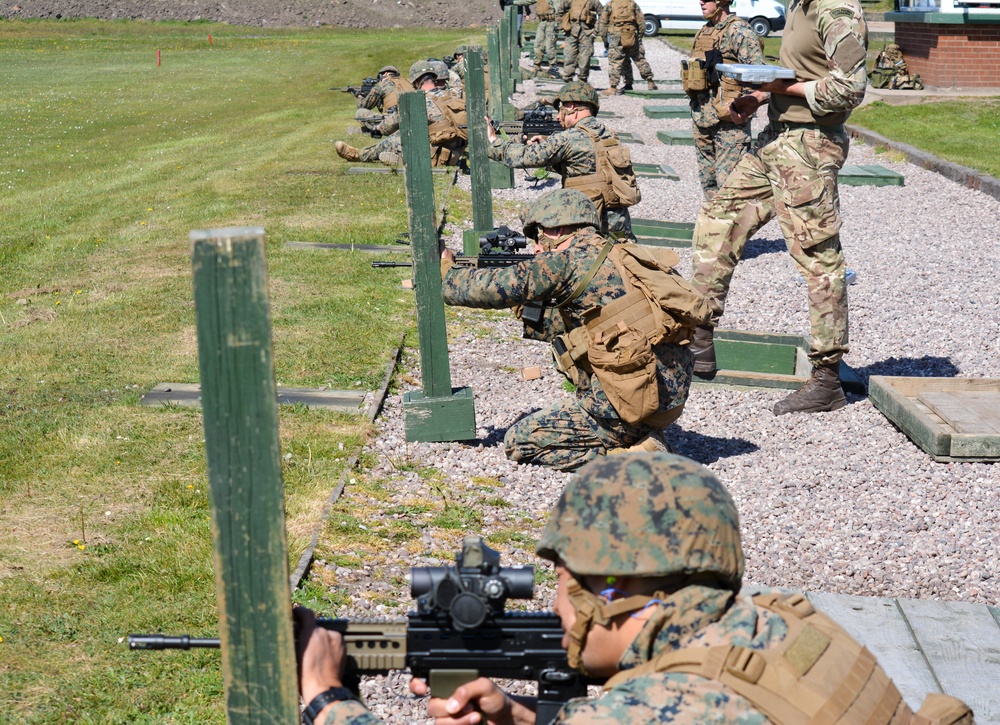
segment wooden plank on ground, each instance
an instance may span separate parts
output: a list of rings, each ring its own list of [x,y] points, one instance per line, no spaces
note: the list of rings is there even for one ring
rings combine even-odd
[[[688,222],[679,222],[639,218],[635,218],[631,221],[633,232],[637,235],[652,237],[682,238],[690,242],[693,236],[694,223]]]
[[[693,134],[691,130],[678,130],[674,131],[668,130],[657,131],[657,137],[663,144],[670,145],[693,146],[694,142]]]
[[[364,402],[365,392],[351,390],[347,391],[305,388],[295,388],[277,387],[276,400],[278,404],[302,404],[315,408],[321,408],[350,413],[357,413]],[[201,385],[194,383],[159,383],[141,399],[140,404],[147,406],[164,405],[171,404],[181,406],[197,406],[201,404]]]
[[[827,593],[808,593],[808,597],[815,607],[835,620],[874,654],[883,668],[893,680],[907,703],[916,711],[927,693],[940,691],[940,685],[935,678],[932,669],[913,636],[908,623],[894,599],[855,596]]]
[[[293,242],[286,242],[285,247],[291,249],[306,249],[337,250],[382,253],[392,252],[409,253],[410,251],[409,245],[373,245],[342,243],[329,243],[307,242],[291,241]]]
[[[614,131],[620,142],[628,144],[644,144],[644,141],[639,137],[627,132]]]
[[[845,165],[838,173],[838,183],[843,185],[898,186],[904,186],[904,175],[888,169],[880,165],[873,164],[871,165]]]
[[[633,169],[637,177],[657,178],[675,181],[679,180],[679,176],[669,165],[663,164],[647,164],[633,163]]]
[[[368,165],[370,166],[349,166],[344,174],[350,175],[371,174],[395,174],[393,175],[403,174],[405,170],[403,166]],[[455,168],[441,167],[434,167],[431,171],[436,174],[443,174],[453,172]]]
[[[1000,434],[1000,392],[940,391],[926,391],[918,394],[918,399],[958,432],[968,434]]]
[[[986,604],[900,599],[899,605],[910,626],[916,641],[923,651],[944,693],[960,698],[973,708],[977,723],[1000,722],[1000,627]]]
[[[643,112],[646,117],[651,119],[674,118],[691,118],[691,109],[683,105],[658,105],[656,106],[643,106]]]
[[[687,98],[686,93],[680,89],[671,88],[669,89],[663,88],[655,90],[651,90],[640,88],[633,88],[635,89],[623,91],[625,95],[655,99],[678,99]]]

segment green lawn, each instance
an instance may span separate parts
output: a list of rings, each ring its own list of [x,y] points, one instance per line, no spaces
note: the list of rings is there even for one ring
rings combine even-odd
[[[365,253],[286,251],[286,241],[389,242],[408,228],[401,176],[346,177],[331,144],[352,120],[353,98],[327,89],[356,83],[388,62],[405,68],[421,53],[442,56],[464,41],[483,41],[468,32],[396,31],[268,30],[208,24],[1,21],[0,58],[4,68],[0,138],[0,539],[0,723],[225,722],[217,652],[132,654],[118,639],[134,631],[161,631],[209,635],[217,629],[200,409],[141,408],[137,401],[158,381],[198,382],[188,235],[191,229],[257,225],[266,228],[277,381],[288,386],[377,389],[400,333],[414,331],[413,296],[398,286],[405,273],[372,271]],[[301,552],[351,452],[371,431],[363,418],[292,407],[279,412],[291,557]]]

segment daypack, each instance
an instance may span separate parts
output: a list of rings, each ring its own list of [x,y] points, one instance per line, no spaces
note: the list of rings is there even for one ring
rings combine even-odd
[[[445,145],[460,140],[465,143],[468,139],[468,125],[465,100],[450,95],[444,96],[429,96],[444,118],[430,123],[428,128],[430,143],[438,146]]]
[[[563,187],[577,189],[588,196],[601,213],[608,207],[627,207],[638,203],[641,199],[641,194],[631,161],[630,151],[614,134],[601,140],[597,131],[579,124],[573,127],[584,132],[594,142],[596,167],[595,173],[576,177],[563,177]]]
[[[614,26],[620,35],[622,48],[628,50],[635,47],[637,39],[637,30],[635,22],[635,10],[633,0],[611,0],[611,7],[609,17],[609,25]]]

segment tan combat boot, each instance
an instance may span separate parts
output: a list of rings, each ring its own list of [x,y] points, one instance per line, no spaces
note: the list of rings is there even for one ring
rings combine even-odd
[[[656,84],[653,79],[648,79],[648,90],[658,90],[658,86]]]
[[[794,412],[828,412],[838,410],[846,406],[847,402],[839,378],[840,362],[827,365],[817,366],[813,368],[811,379],[801,388],[774,405],[773,412],[775,416]]]
[[[337,141],[335,144],[336,153],[342,158],[348,161],[355,162],[360,161],[360,153],[358,149],[349,145],[342,141]]]
[[[666,439],[663,431],[653,431],[642,438],[629,448],[614,448],[607,451],[608,455],[614,455],[624,453],[647,452],[662,452],[675,453],[674,449]]]
[[[601,91],[601,95],[608,96],[613,96],[617,94],[617,89],[613,86]]]
[[[694,374],[700,377],[711,379],[717,371],[714,343],[714,328],[700,326],[696,328],[689,348],[694,357]]]

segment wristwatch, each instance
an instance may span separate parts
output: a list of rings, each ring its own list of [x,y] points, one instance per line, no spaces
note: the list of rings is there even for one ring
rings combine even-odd
[[[334,702],[352,700],[357,699],[352,691],[345,687],[332,687],[315,696],[302,713],[302,722],[306,725],[314,725],[314,720],[319,713],[328,705]]]

